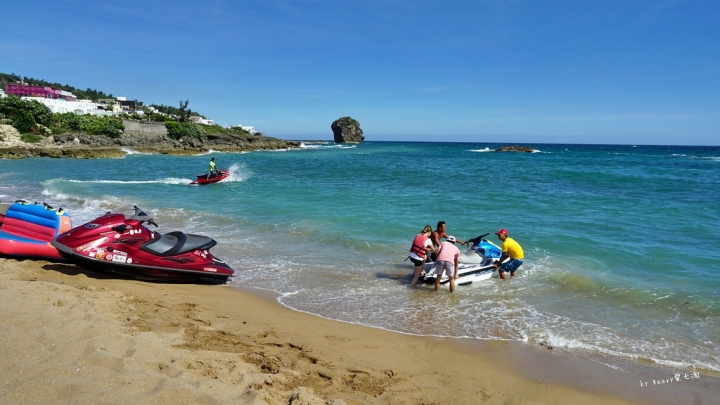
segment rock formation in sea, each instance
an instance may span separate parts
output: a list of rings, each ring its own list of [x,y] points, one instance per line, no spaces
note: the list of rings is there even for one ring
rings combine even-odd
[[[530,153],[535,151],[535,149],[530,147],[520,146],[503,146],[495,150],[497,152],[525,152]]]
[[[353,143],[359,143],[363,142],[365,137],[358,121],[348,116],[332,121],[331,128],[333,132],[335,143],[344,143],[348,142]]]

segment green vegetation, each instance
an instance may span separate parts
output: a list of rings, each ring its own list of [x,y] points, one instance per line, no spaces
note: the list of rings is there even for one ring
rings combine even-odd
[[[73,113],[53,114],[50,108],[36,101],[25,100],[13,95],[0,99],[0,124],[12,124],[22,135],[25,142],[38,142],[44,136],[69,132],[77,132],[118,138],[124,129],[123,120],[164,122],[170,138],[177,140],[183,137],[202,139],[208,134],[231,134],[248,136],[249,132],[239,127],[225,128],[217,124],[209,125],[197,124],[189,122],[190,117],[194,116],[206,119],[203,115],[188,109],[189,100],[181,100],[178,107],[150,104],[161,113],[154,113],[146,106],[143,116],[137,113],[123,114],[117,117],[109,116],[77,115]],[[6,89],[7,85],[21,82],[34,86],[45,86],[71,92],[79,99],[89,99],[95,101],[114,97],[94,89],[80,90],[74,87],[11,74],[0,73],[0,88]],[[136,101],[139,107],[144,104]]]
[[[0,114],[10,117],[13,126],[22,134],[33,134],[43,136],[54,133],[70,132],[74,131],[97,135],[103,135],[115,138],[120,136],[124,127],[121,120],[116,117],[99,117],[87,115],[77,115],[73,113],[53,114],[49,108],[36,101],[23,100],[14,95],[0,99]]]
[[[32,115],[34,122],[47,126],[51,124],[53,116],[52,111],[46,106],[36,101],[23,100],[15,96],[7,96],[9,97],[0,98],[0,113],[9,118],[14,122],[16,127],[16,122],[18,115],[24,112],[27,112]]]
[[[14,74],[10,74],[0,73],[0,89],[1,87],[4,91],[5,90],[8,84],[15,84],[16,82],[21,81],[20,77]]]
[[[45,86],[57,89],[68,91],[74,94],[77,99],[88,99],[94,101],[101,99],[107,99],[114,98],[112,93],[108,94],[94,89],[87,88],[85,91],[66,84],[54,83],[39,79],[24,77],[14,74],[0,73],[0,88],[5,90],[8,84],[14,84],[21,82],[34,86]],[[186,121],[191,116],[206,117],[201,114],[187,109],[188,101],[180,101],[180,107],[152,104],[150,106],[155,108],[160,112],[180,121]],[[150,120],[158,122],[164,121],[169,118],[160,114],[153,114]],[[143,102],[135,100],[138,106],[144,106]],[[146,117],[149,111],[146,107],[145,111]]]
[[[206,118],[206,117],[196,112],[190,110],[186,110],[188,102],[190,101],[186,100],[180,102],[180,107],[173,107],[164,105],[160,105],[152,104],[149,106],[156,108],[160,112],[169,116],[173,117],[184,118],[188,118],[191,116],[197,116],[202,118]]]
[[[113,98],[112,94],[105,94],[104,92],[88,88],[85,90],[78,89],[67,84],[63,85],[59,83],[52,83],[44,80],[17,76],[19,75],[11,74],[0,73],[0,85],[4,90],[8,84],[13,84],[20,82],[26,83],[33,86],[45,86],[66,91],[71,92],[79,99],[89,99],[95,101],[102,99]]]
[[[105,116],[101,117],[88,115],[77,115],[73,113],[65,113],[63,114],[56,114],[53,121],[52,129],[54,133],[71,132],[82,132],[94,135],[103,135],[112,138],[119,138],[125,128],[120,118],[112,116]]]
[[[39,142],[44,138],[40,136],[32,133],[26,133],[21,135],[21,139],[23,142],[30,143],[35,143]]]
[[[337,124],[341,127],[345,128],[348,127],[355,125],[359,125],[358,121],[348,116],[344,117],[342,117],[337,120]]]
[[[245,130],[240,127],[235,127],[225,128],[217,124],[211,125],[202,125],[202,126],[207,134],[228,134],[243,135],[245,136],[250,135],[249,132]]]
[[[105,116],[79,115],[72,113],[53,114],[49,108],[36,101],[23,100],[15,96],[0,98],[0,117],[11,117],[7,119],[3,119],[3,123],[11,123],[23,136],[23,140],[27,142],[38,142],[44,136],[73,132],[107,136],[111,138],[120,138],[125,128],[121,120],[151,120],[157,122],[164,122],[170,138],[178,140],[184,137],[203,139],[208,134],[232,134],[244,136],[248,136],[249,132],[239,127],[225,128],[217,124],[209,125],[197,124],[185,121],[178,122],[166,115],[152,113],[146,108],[147,116],[141,116],[135,113],[116,116]],[[189,119],[187,101],[181,104],[182,109],[176,109],[185,120]]]
[[[35,126],[36,126],[36,122],[32,114],[28,111],[19,111],[14,114],[13,120],[13,126],[21,133],[30,133]]]
[[[34,133],[38,135],[45,135],[47,131],[46,127],[50,125],[52,121],[53,115],[50,109],[44,105],[36,101],[21,100],[19,97],[11,96],[0,98],[0,116],[9,117],[9,120],[3,118],[3,122],[10,121],[15,128],[22,134],[29,133]]]
[[[181,99],[179,108],[178,121],[181,122],[187,122],[189,119],[190,115],[192,111],[188,109],[187,110],[188,103],[189,105],[189,100],[185,100],[184,103]]]
[[[120,117],[124,119],[139,121],[165,122],[167,120],[171,119],[169,116],[158,113],[153,113],[148,107],[143,111],[145,115],[141,116],[137,113],[129,114],[131,115],[125,114],[121,114]]]
[[[95,101],[100,99],[113,98],[112,94],[105,94],[104,92],[88,88],[85,91],[74,87],[67,84],[63,85],[59,83],[52,83],[44,80],[18,76],[14,74],[6,74],[0,73],[0,86],[5,87],[9,84],[13,84],[18,82],[22,82],[32,86],[44,86],[66,91],[71,92],[79,99],[89,99]]]
[[[190,123],[186,122],[166,121],[165,124],[168,131],[168,136],[173,139],[178,140],[183,137],[187,137],[200,139],[204,138],[206,134],[202,126],[198,124]]]

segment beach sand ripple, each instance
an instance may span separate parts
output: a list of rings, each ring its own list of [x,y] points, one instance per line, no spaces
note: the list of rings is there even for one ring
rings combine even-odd
[[[495,342],[484,346],[484,352],[453,340],[415,337],[328,320],[284,308],[268,298],[226,286],[171,285],[116,279],[82,270],[71,265],[39,261],[0,259],[0,380],[0,404],[288,404],[292,405],[413,404],[552,404],[556,403],[607,404],[645,403],[543,381],[529,380],[503,363],[512,364],[507,342]]]

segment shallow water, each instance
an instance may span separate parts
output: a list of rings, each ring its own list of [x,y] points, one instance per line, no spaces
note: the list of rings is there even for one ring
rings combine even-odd
[[[210,186],[187,185],[207,167],[208,155],[189,157],[131,154],[121,159],[86,160],[33,158],[20,160],[0,160],[0,200],[27,199],[64,207],[77,226],[109,211],[131,212],[132,205],[139,205],[160,224],[159,232],[178,230],[212,236],[219,244],[212,251],[237,270],[232,284],[276,291],[285,306],[333,319],[412,334],[514,340],[560,348],[616,366],[629,362],[654,363],[681,370],[720,371],[717,347],[720,336],[720,250],[716,247],[720,237],[720,147],[569,145],[532,145],[537,153],[493,153],[496,144],[367,142],[359,145],[307,144],[298,150],[236,154],[213,153],[220,167],[230,169],[231,178]],[[413,265],[404,261],[412,238],[426,223],[434,226],[438,220],[447,220],[449,233],[463,240],[490,232],[489,240],[500,243],[492,233],[502,226],[524,247],[526,259],[513,281],[490,280],[435,294],[428,288],[407,288]]]

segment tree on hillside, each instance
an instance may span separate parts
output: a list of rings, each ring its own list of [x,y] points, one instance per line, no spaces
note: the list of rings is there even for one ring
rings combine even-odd
[[[20,81],[22,81],[21,80],[20,76],[14,74],[10,74],[0,73],[0,89],[6,90],[8,84],[14,84]]]
[[[36,126],[36,122],[32,114],[28,111],[18,111],[12,118],[13,122],[13,126],[22,134],[30,133],[35,126]]]
[[[5,89],[8,84],[14,84],[20,82],[33,86],[49,87],[70,92],[74,94],[79,99],[89,99],[95,101],[106,98],[113,98],[112,94],[107,95],[104,92],[88,88],[85,90],[78,89],[68,84],[63,85],[59,83],[52,83],[44,80],[31,78],[26,76],[21,77],[20,75],[0,73],[0,88]]]
[[[46,106],[34,100],[31,101],[22,99],[13,95],[4,98],[0,98],[0,113],[5,115],[13,119],[22,115],[21,113],[28,112],[33,119],[33,124],[38,123],[48,127],[52,123],[53,115],[52,111]],[[22,118],[23,122],[29,121],[23,116]]]
[[[156,109],[160,112],[172,116],[179,117],[181,113],[180,109],[177,107],[168,106],[164,105],[150,104],[150,107],[154,107]],[[196,116],[207,119],[208,118],[192,110],[188,110],[186,115],[189,119],[190,116]]]
[[[189,116],[189,111],[185,111],[189,103],[189,100],[185,100],[184,103],[181,99],[180,103],[178,117],[179,122],[186,122],[188,119],[190,115]]]

